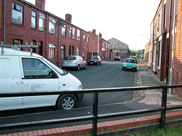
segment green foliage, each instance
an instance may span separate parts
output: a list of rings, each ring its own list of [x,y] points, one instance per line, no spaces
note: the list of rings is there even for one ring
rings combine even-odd
[[[145,132],[141,134],[131,135],[129,136],[182,136],[182,128],[180,127],[176,127],[178,128],[172,128],[162,129],[152,130]]]

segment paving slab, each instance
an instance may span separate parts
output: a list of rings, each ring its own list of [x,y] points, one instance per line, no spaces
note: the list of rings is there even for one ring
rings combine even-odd
[[[142,86],[157,86],[166,85],[162,82],[158,80],[157,75],[156,76],[153,72],[152,73],[148,67],[146,62],[140,61],[139,60],[138,67],[138,78],[136,78],[140,81],[137,81],[137,85]],[[154,90],[147,90],[139,92],[144,94],[141,94],[144,96],[142,100],[138,101],[138,103],[142,103],[152,105],[161,105],[162,91],[158,89]],[[168,94],[167,97],[167,105],[182,105],[182,99],[174,95]]]

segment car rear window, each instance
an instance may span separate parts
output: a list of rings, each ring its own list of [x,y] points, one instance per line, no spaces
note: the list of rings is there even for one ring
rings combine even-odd
[[[136,60],[132,59],[126,59],[125,62],[134,63],[136,63]]]
[[[64,59],[66,60],[75,60],[77,58],[74,56],[69,56]]]
[[[98,59],[98,56],[93,56],[90,58],[94,59]]]

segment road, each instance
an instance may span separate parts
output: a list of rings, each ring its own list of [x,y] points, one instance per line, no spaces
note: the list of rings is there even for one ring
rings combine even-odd
[[[135,77],[138,72],[128,71],[121,71],[121,62],[117,61],[111,61],[109,62],[103,62],[102,65],[96,66],[88,66],[86,70],[77,71],[75,70],[67,70],[72,74],[78,78],[82,83],[84,89],[96,88],[100,88],[123,87],[131,87],[135,85]],[[68,111],[61,110],[57,110],[53,107],[36,108],[30,109],[16,110],[0,112],[0,124],[3,124],[19,122],[34,121],[41,120],[56,119],[83,116],[92,115],[93,94],[86,94],[82,102],[79,107]],[[108,113],[126,111],[131,111],[133,110],[147,108],[147,105],[140,104],[133,102],[126,103],[126,101],[131,100],[133,96],[133,92],[122,92],[120,93],[107,93],[99,94],[99,112],[100,114],[104,113]],[[47,128],[52,127],[56,127],[74,125],[83,124],[81,123],[73,123],[71,124],[63,124],[47,126],[37,127],[18,129],[13,129],[0,132],[2,133],[21,131],[39,129]],[[90,122],[83,122],[86,123],[92,123]]]
[[[82,82],[83,86],[84,89],[101,88],[123,87],[129,87],[134,86],[135,82],[134,84],[135,76],[136,72],[129,71],[129,72],[121,70],[121,62],[117,61],[113,62],[103,62],[102,65],[98,66],[92,65],[87,67],[87,70],[77,71],[74,70],[68,71],[75,76]],[[111,93],[113,94],[109,93],[100,94],[99,97],[99,104],[103,105],[104,104],[118,103],[124,101],[130,100],[132,98],[133,94],[133,92],[123,92],[121,93]],[[92,95],[90,94],[85,94],[83,102],[79,105],[82,106],[88,106],[92,105]]]

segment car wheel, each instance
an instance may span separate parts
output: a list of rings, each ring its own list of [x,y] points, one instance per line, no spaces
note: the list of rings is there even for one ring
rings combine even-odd
[[[59,109],[70,110],[75,107],[77,106],[77,101],[75,96],[73,95],[67,94],[69,95],[63,95],[60,97],[59,98],[57,102],[57,108]]]
[[[125,69],[123,66],[122,70],[124,71]]]
[[[80,68],[80,65],[78,65],[77,69],[79,72]]]

